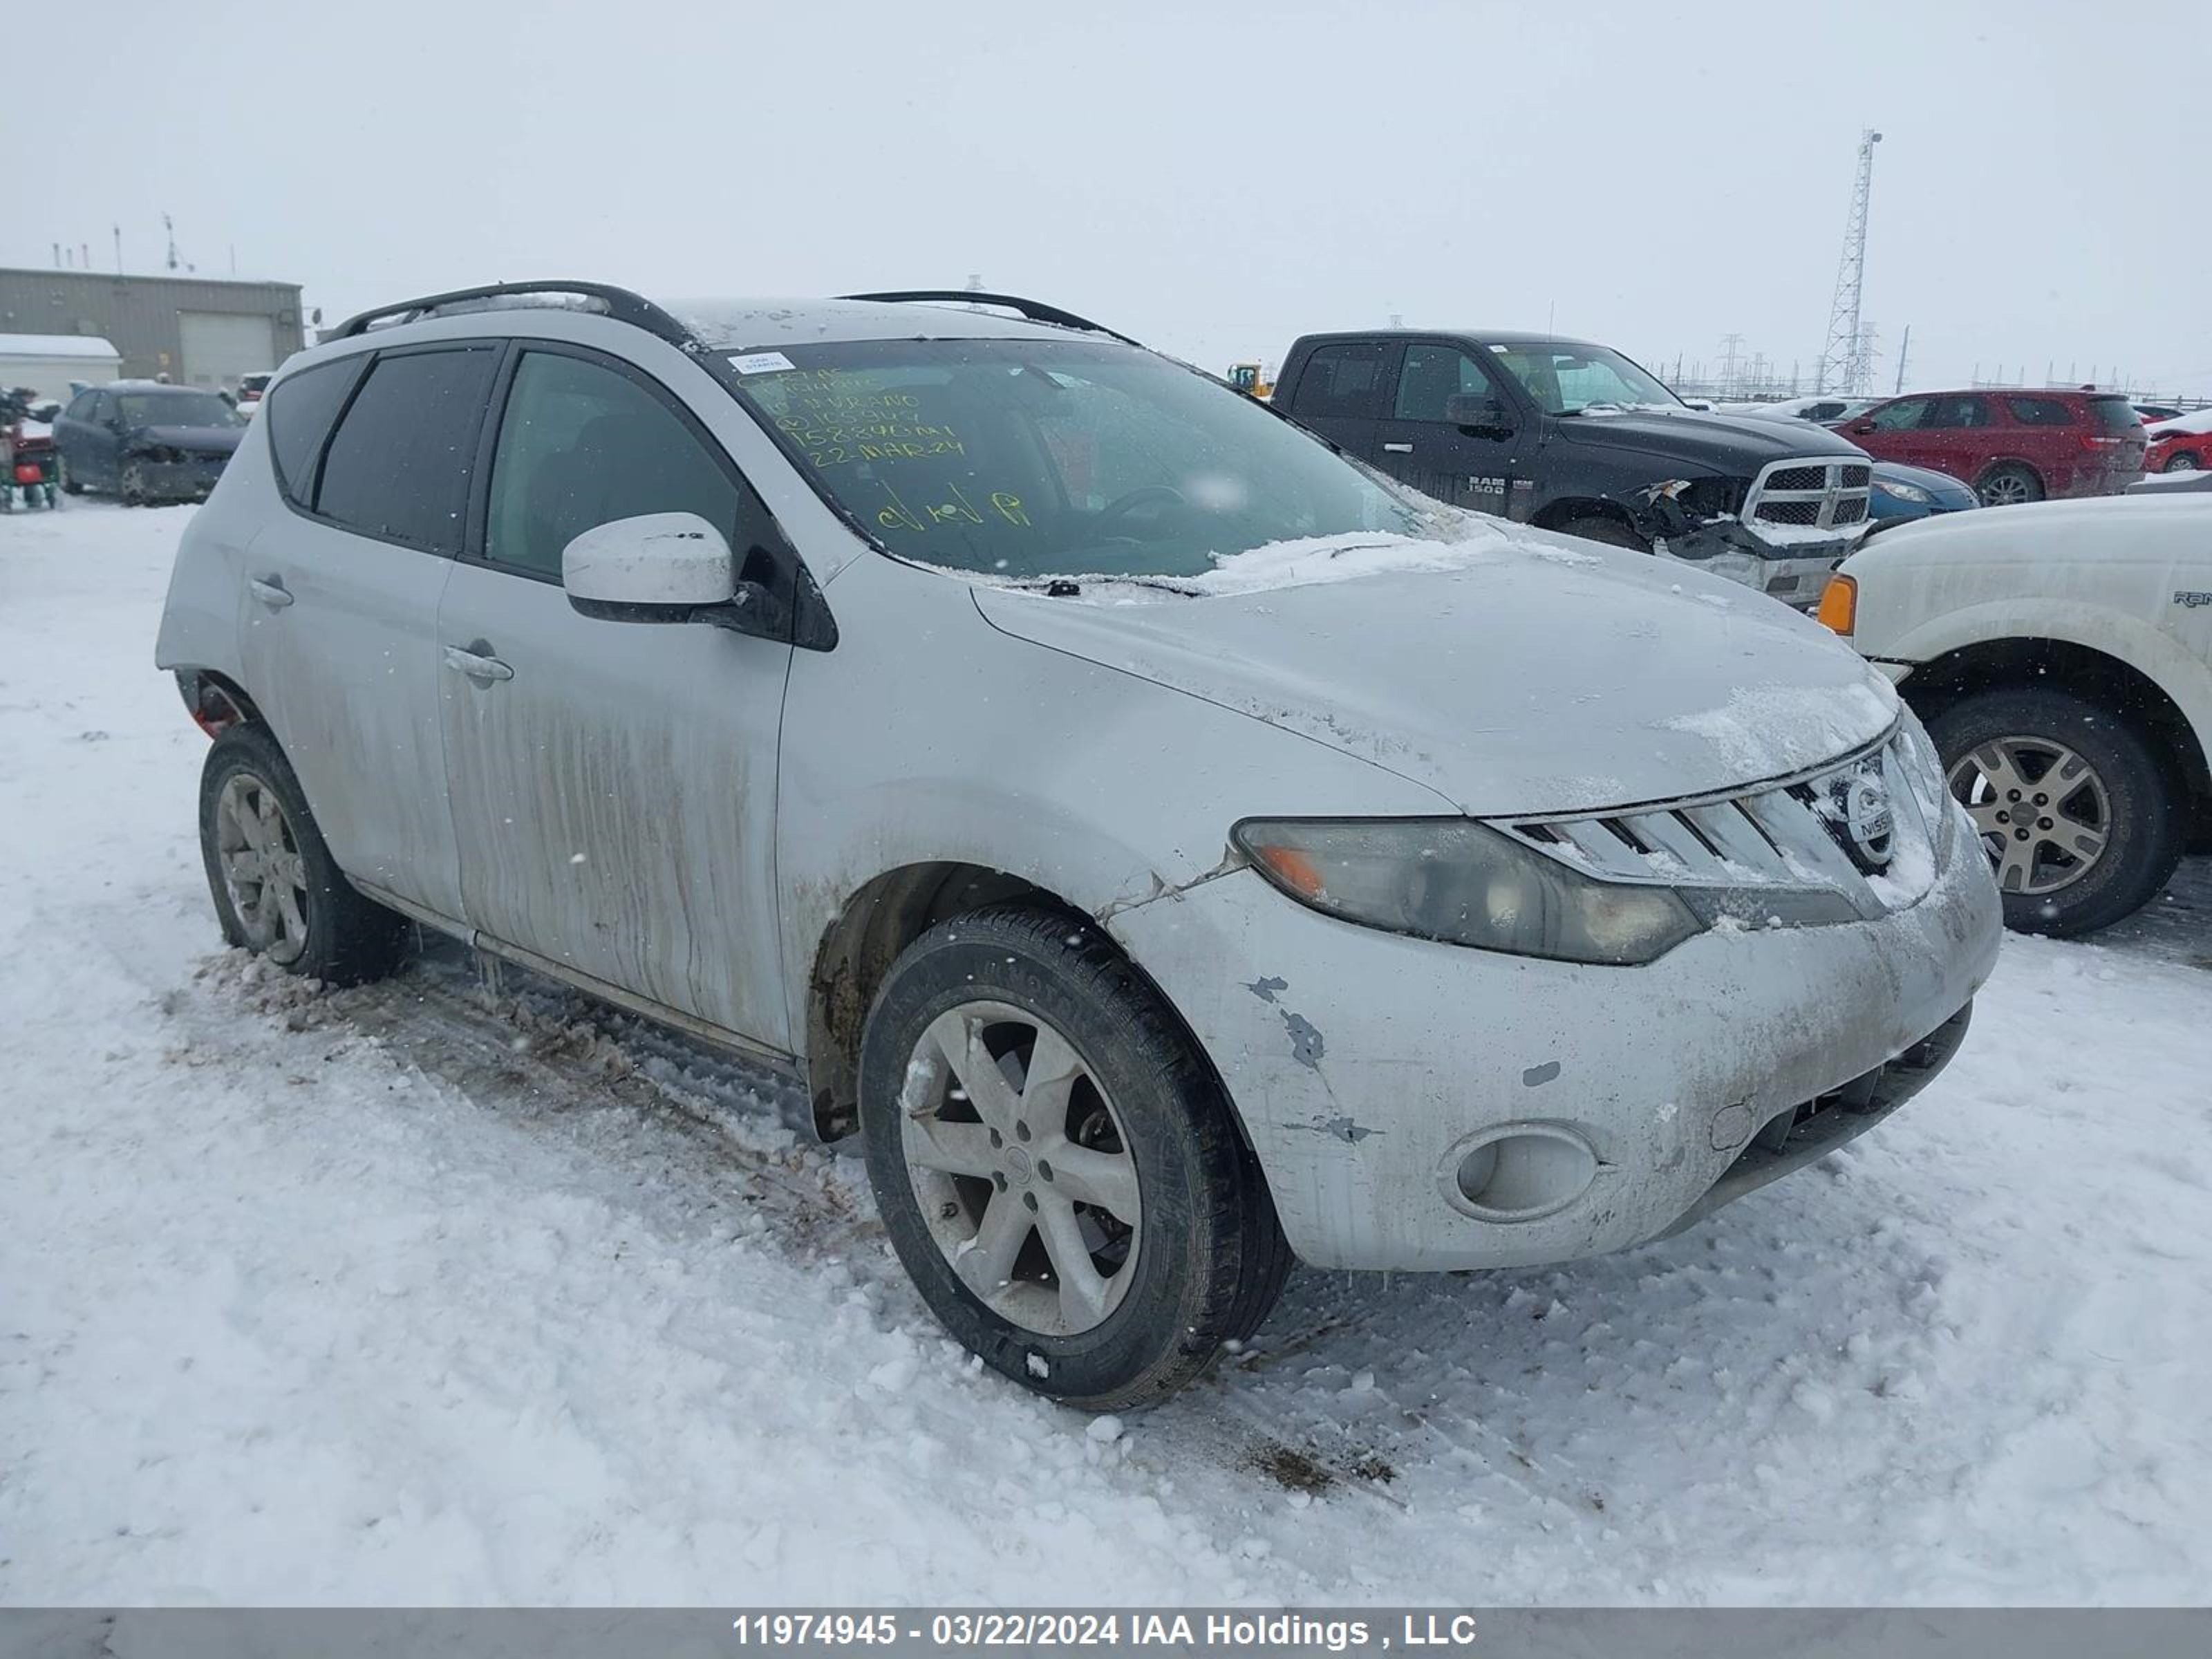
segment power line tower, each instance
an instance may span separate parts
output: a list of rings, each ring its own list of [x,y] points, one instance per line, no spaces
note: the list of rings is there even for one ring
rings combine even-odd
[[[1825,345],[1816,372],[1815,394],[1833,391],[1854,394],[1864,389],[1862,379],[1868,367],[1863,349],[1860,318],[1874,148],[1883,137],[1878,131],[1864,129],[1859,146],[1856,176]]]

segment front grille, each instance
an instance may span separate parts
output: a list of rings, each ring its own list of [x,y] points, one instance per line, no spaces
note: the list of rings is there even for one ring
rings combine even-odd
[[[1494,825],[1545,853],[1605,880],[1743,894],[1742,918],[1752,926],[1869,918],[1918,898],[1931,878],[1950,802],[1941,788],[1941,772],[1924,738],[1902,724],[1887,738],[1838,763],[1735,793],[1584,816],[1513,821]],[[1889,820],[1886,836],[1869,811],[1851,811],[1848,792],[1863,778],[1887,800]],[[1786,896],[1823,902],[1783,903]]]
[[[1747,495],[1743,520],[1755,529],[1759,525],[1800,529],[1839,529],[1863,524],[1868,516],[1872,469],[1865,462],[1787,460],[1770,464],[1754,481]]]

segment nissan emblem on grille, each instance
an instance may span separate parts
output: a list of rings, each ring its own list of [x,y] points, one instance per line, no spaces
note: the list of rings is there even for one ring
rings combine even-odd
[[[1886,868],[1892,860],[1893,847],[1893,815],[1888,786],[1878,765],[1867,765],[1847,775],[1838,782],[1844,827],[1853,858],[1869,872]]]

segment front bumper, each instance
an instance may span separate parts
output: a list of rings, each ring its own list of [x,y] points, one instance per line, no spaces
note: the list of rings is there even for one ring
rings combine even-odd
[[[1645,968],[1618,969],[1551,963],[1420,941],[1340,922],[1292,903],[1246,868],[1117,915],[1109,926],[1180,1009],[1224,1081],[1267,1176],[1283,1226],[1301,1258],[1321,1267],[1440,1270],[1540,1264],[1609,1252],[1662,1237],[1855,1135],[1899,1105],[1951,1057],[1970,1000],[1993,965],[2002,928],[1996,894],[1972,837],[1963,833],[1919,902],[1866,922],[1698,935]],[[1571,1201],[1506,1220],[1474,1212],[1456,1179],[1469,1150],[1503,1133],[1581,1148],[1595,1170]]]
[[[203,499],[211,492],[222,474],[228,458],[197,458],[180,460],[163,460],[136,455],[127,459],[126,465],[137,469],[143,492],[150,497],[190,500]]]
[[[1766,539],[1732,518],[1692,525],[1654,539],[1655,551],[1697,565],[1715,574],[1725,576],[1803,611],[1815,607],[1829,575],[1864,540],[1865,525],[1854,526],[1848,532],[1798,538],[1781,544]]]

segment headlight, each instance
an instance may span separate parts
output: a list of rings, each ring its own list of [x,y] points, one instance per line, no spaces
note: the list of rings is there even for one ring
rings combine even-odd
[[[1930,504],[1934,499],[1932,492],[1909,483],[1877,478],[1873,481],[1873,489],[1892,498],[1915,504]]]
[[[1627,965],[1650,962],[1702,930],[1705,925],[1670,888],[1600,882],[1469,819],[1247,820],[1234,827],[1231,838],[1273,884],[1303,904],[1342,920],[1424,939],[1519,955],[1587,963]]]

